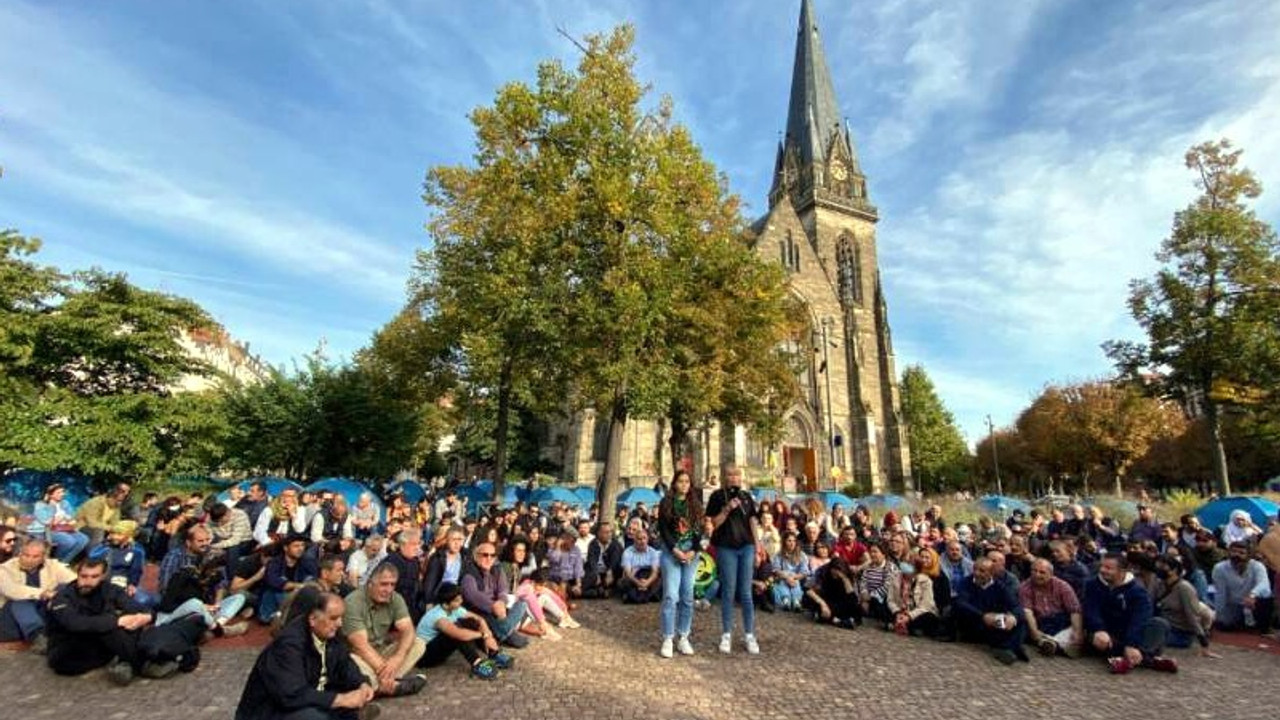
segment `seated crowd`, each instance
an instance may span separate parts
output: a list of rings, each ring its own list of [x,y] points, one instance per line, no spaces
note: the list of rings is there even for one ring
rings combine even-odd
[[[244,633],[251,621],[272,626],[273,639],[257,660],[244,691],[237,718],[371,717],[374,698],[418,694],[427,682],[424,671],[459,653],[475,678],[492,679],[515,663],[507,648],[524,648],[534,637],[554,641],[579,624],[571,616],[581,599],[617,597],[624,603],[664,602],[664,573],[683,573],[682,564],[697,566],[693,607],[705,608],[721,594],[712,566],[717,517],[697,511],[697,522],[666,525],[641,504],[604,520],[561,503],[468,512],[465,499],[451,491],[412,507],[397,495],[389,500],[385,520],[364,496],[353,509],[342,496],[285,490],[272,498],[260,482],[227,501],[145,497],[140,516],[128,512],[129,486],[120,485],[71,514],[59,486],[51,485],[25,534],[0,526],[0,641],[26,640],[58,674],[75,675],[105,666],[112,681],[127,685],[137,674],[159,679],[197,666],[203,640]],[[754,557],[749,596],[757,608],[803,613],[818,622],[848,629],[869,625],[902,635],[979,644],[1003,664],[1029,661],[1028,647],[1047,657],[1094,655],[1120,675],[1136,668],[1177,671],[1163,648],[1196,646],[1207,656],[1213,628],[1267,630],[1274,614],[1274,570],[1280,566],[1280,524],[1266,531],[1237,516],[1219,537],[1186,515],[1179,525],[1157,522],[1144,505],[1128,534],[1095,509],[1015,514],[1003,523],[983,517],[976,527],[949,524],[938,508],[900,518],[890,510],[877,525],[862,505],[849,514],[813,501],[751,504]],[[662,656],[671,657],[675,620],[664,606]],[[693,654],[682,595],[679,651]],[[144,588],[147,561],[158,563],[158,582]],[[678,565],[663,549],[678,547]]]

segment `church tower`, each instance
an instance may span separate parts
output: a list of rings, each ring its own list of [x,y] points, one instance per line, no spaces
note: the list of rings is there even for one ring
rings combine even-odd
[[[800,375],[804,398],[786,414],[786,437],[777,452],[786,475],[807,479],[810,488],[837,488],[854,480],[870,492],[899,492],[913,490],[906,432],[902,414],[886,304],[878,270],[876,234],[878,211],[871,201],[850,130],[840,112],[811,1],[802,0],[785,134],[778,147],[767,215],[755,223],[755,248],[766,257],[781,260],[788,274],[792,293],[804,308],[810,331],[795,339],[798,346],[813,348],[808,366]]]

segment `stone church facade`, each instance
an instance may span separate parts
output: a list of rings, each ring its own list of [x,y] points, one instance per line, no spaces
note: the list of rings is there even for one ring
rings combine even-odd
[[[802,0],[786,132],[777,150],[768,212],[753,225],[754,248],[764,257],[782,263],[788,275],[790,290],[804,311],[809,330],[794,339],[796,350],[812,349],[809,362],[800,376],[802,399],[785,413],[785,437],[777,446],[767,447],[752,439],[744,428],[710,425],[692,434],[690,456],[672,459],[666,446],[664,422],[629,421],[620,474],[651,484],[653,476],[667,476],[680,464],[700,478],[717,472],[720,463],[733,462],[746,467],[749,475],[797,479],[795,490],[839,488],[854,481],[870,492],[901,492],[913,489],[905,424],[903,420],[886,303],[878,269],[876,234],[878,211],[870,201],[852,136],[840,113],[810,0]],[[546,456],[581,481],[593,481],[603,473],[608,417],[598,422],[590,410],[553,430]]]

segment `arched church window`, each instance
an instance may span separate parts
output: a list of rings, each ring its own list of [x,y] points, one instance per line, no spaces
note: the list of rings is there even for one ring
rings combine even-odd
[[[846,233],[840,237],[837,244],[838,288],[841,302],[847,305],[855,303],[861,304],[862,298],[860,277],[861,273],[861,263],[860,250],[853,241],[850,235]]]
[[[788,270],[794,272],[798,272],[800,268],[800,255],[799,246],[795,241],[792,232],[788,230],[785,237],[781,243],[782,265]]]

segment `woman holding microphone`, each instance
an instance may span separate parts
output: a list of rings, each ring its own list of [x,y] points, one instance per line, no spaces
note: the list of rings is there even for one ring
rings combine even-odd
[[[759,654],[759,647],[755,635],[755,621],[752,597],[752,584],[758,527],[755,503],[749,492],[743,488],[743,476],[740,468],[731,464],[725,466],[723,473],[724,486],[711,495],[706,511],[713,523],[712,543],[716,548],[716,560],[721,589],[721,605],[722,635],[718,650],[726,654],[731,652],[733,621],[733,605],[735,596],[742,606],[744,641],[748,654]]]

